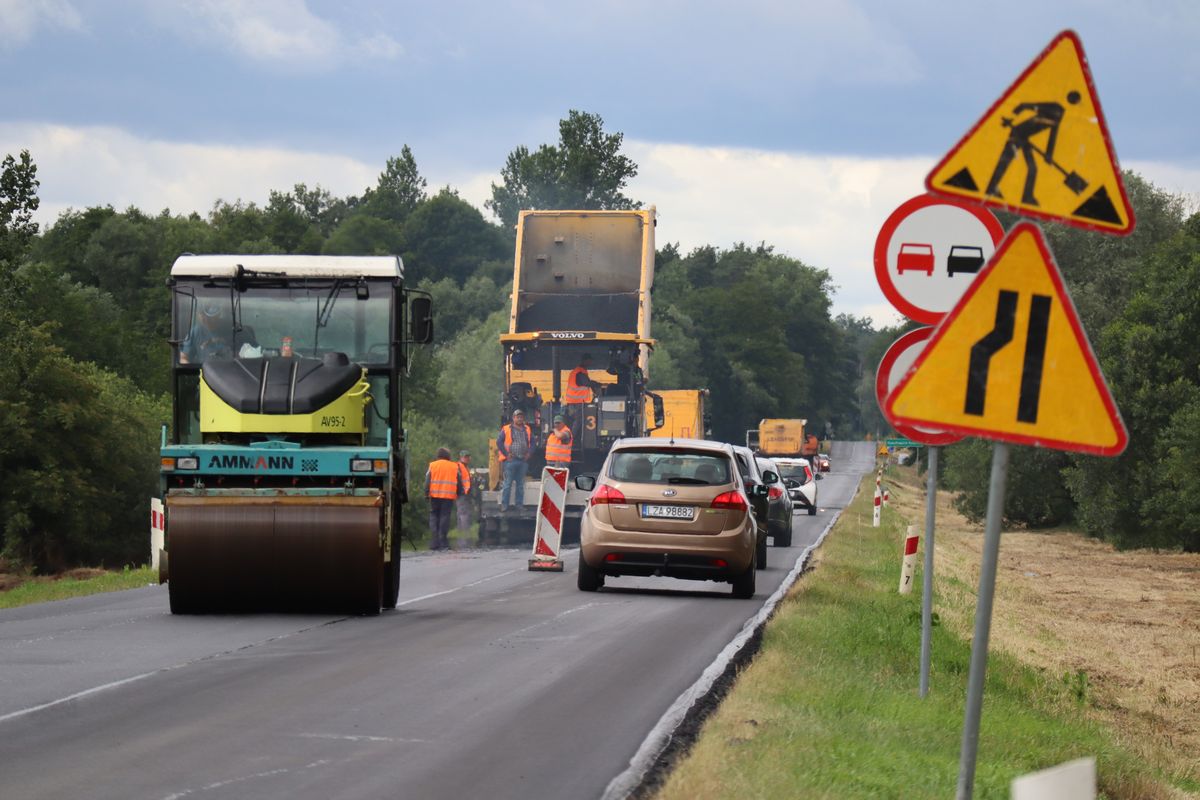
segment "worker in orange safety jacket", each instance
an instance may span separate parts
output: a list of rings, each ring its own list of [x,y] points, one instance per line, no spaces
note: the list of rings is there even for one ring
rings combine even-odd
[[[524,486],[529,460],[533,452],[532,428],[525,422],[524,410],[517,409],[512,412],[511,422],[503,426],[497,438],[498,455],[503,469],[503,479],[499,506],[501,513],[506,513],[509,507],[510,488],[513,502],[520,508],[524,503]]]
[[[546,439],[545,454],[546,465],[552,467],[569,467],[571,459],[573,436],[562,415],[556,415],[553,419],[553,429]]]
[[[464,481],[459,464],[452,460],[450,450],[442,446],[437,452],[437,458],[429,464],[425,477],[424,489],[430,505],[431,550],[449,549],[448,535],[454,510],[456,498],[467,493],[468,487]]]
[[[563,401],[567,406],[576,406],[593,401],[594,393],[600,391],[600,385],[590,379],[588,371],[592,363],[592,358],[590,354],[584,353],[581,357],[579,363],[569,374],[564,394]]]

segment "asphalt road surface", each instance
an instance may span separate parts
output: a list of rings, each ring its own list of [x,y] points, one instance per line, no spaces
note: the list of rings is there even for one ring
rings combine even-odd
[[[833,471],[819,484],[819,515],[797,514],[792,548],[772,548],[753,600],[733,600],[726,584],[631,578],[611,579],[599,594],[575,589],[576,551],[568,550],[565,574],[530,574],[525,550],[477,550],[405,556],[399,608],[374,618],[271,615],[176,617],[169,613],[165,587],[153,587],[0,611],[0,796],[15,798],[375,798],[595,798],[623,770],[660,718],[764,603],[873,465],[870,443],[840,443],[832,449]]]

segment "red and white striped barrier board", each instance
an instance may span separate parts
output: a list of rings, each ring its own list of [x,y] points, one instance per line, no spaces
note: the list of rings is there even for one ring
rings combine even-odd
[[[160,570],[160,553],[165,545],[165,518],[162,500],[158,498],[150,498],[150,546],[151,554],[150,563],[153,570]]]
[[[542,474],[539,508],[535,524],[533,552],[527,567],[532,571],[563,571],[563,563],[560,557],[562,524],[569,473],[569,469],[545,467]]]
[[[873,527],[880,527],[881,521],[881,510],[882,494],[877,485],[874,496]]]
[[[919,536],[916,532],[915,526],[910,525],[907,529],[899,588],[899,593],[904,594],[911,593],[917,558]]]

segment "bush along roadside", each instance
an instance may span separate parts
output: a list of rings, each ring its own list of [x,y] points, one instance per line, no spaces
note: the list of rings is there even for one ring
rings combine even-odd
[[[930,695],[918,699],[920,631],[920,571],[913,595],[897,594],[903,536],[909,521],[887,507],[881,528],[872,527],[872,486],[864,486],[818,552],[815,571],[797,584],[766,629],[761,650],[704,729],[694,748],[677,766],[657,796],[663,800],[690,798],[942,798],[954,795],[970,653],[970,643],[941,626],[934,626]],[[1008,798],[1012,778],[1083,756],[1097,758],[1102,798],[1169,798],[1174,796],[1162,779],[1132,753],[1115,745],[1109,731],[1082,715],[1075,685],[1047,677],[999,651],[989,657],[974,797]]]

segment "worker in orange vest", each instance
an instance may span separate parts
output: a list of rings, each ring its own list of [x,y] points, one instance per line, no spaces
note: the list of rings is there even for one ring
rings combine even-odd
[[[467,486],[463,480],[459,464],[452,460],[450,450],[442,446],[437,452],[437,458],[429,464],[425,477],[425,493],[430,505],[431,550],[449,549],[448,535],[456,498],[467,493]]]
[[[563,398],[565,415],[568,420],[574,435],[581,435],[583,428],[583,404],[591,402],[602,386],[589,378],[588,371],[592,363],[592,356],[585,352],[581,357],[578,364],[569,374]]]
[[[556,415],[553,419],[553,429],[547,437],[545,449],[545,459],[547,466],[564,468],[569,467],[572,453],[573,436],[562,415]]]
[[[600,385],[589,378],[588,370],[593,362],[590,354],[584,352],[578,364],[569,375],[563,401],[568,406],[576,406],[593,401],[593,391],[599,392]]]
[[[510,488],[513,501],[519,507],[524,506],[524,486],[529,460],[533,451],[532,429],[526,422],[523,410],[517,409],[512,412],[511,422],[503,426],[497,439],[498,456],[503,470],[503,479],[499,506],[501,513],[506,513],[509,507]]]
[[[458,465],[463,483],[468,491],[456,500],[457,520],[457,529],[465,532],[469,529],[472,521],[471,504],[470,496],[473,488],[470,471],[471,455],[468,450],[461,450]]]

